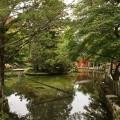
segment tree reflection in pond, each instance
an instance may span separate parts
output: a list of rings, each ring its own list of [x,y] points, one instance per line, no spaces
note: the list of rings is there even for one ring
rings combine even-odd
[[[90,106],[86,106],[83,108],[87,111],[84,113],[82,113],[84,120],[113,120],[112,114],[109,112],[106,106],[102,100],[98,99],[97,100],[94,96],[90,98],[91,100],[91,101],[89,105]]]
[[[37,83],[33,81],[31,82],[28,80],[18,81],[20,82],[5,90],[13,89],[13,95],[15,91],[16,93],[17,91],[16,97],[19,97],[21,101],[27,100],[29,102],[26,102],[25,106],[27,110],[27,113],[20,116],[19,115],[19,120],[108,120],[106,119],[112,120],[112,117],[104,104],[103,105],[104,101],[99,97],[100,86],[98,85],[102,83],[98,81],[100,80],[98,78],[99,77],[97,72],[97,78],[95,77],[90,73],[87,75],[90,81],[88,82],[81,82],[84,81],[83,76],[81,81],[81,79],[78,79],[77,73],[74,78],[71,78],[75,80],[70,81],[70,77],[63,79],[65,77],[61,76],[54,78],[56,77],[52,77],[38,78],[40,79],[34,78],[37,80],[41,82],[48,83],[52,85],[52,84],[60,86],[59,89],[63,86],[62,90],[64,87],[73,87],[72,89],[64,89],[67,90],[72,91],[72,96],[73,97],[69,97],[69,94],[54,90],[50,88],[50,89]],[[75,84],[72,83],[77,80],[78,83],[80,82],[80,84]],[[14,102],[13,106],[18,103]],[[9,102],[9,94],[8,98],[7,96]],[[14,112],[18,115],[16,111]],[[74,93],[72,90],[73,90],[74,87]],[[46,93],[48,90],[48,94]],[[57,82],[60,81],[59,83]],[[42,94],[45,93],[47,94]],[[50,94],[53,93],[55,94]],[[108,117],[110,116],[111,118]]]
[[[113,120],[112,114],[110,112],[107,107],[105,102],[106,102],[104,98],[102,99],[99,95],[100,91],[101,87],[100,89],[100,84],[96,85],[96,81],[94,81],[96,80],[92,81],[88,83],[86,83],[82,85],[80,84],[78,88],[78,91],[80,91],[84,93],[84,95],[88,94],[90,95],[89,97],[89,101],[90,99],[89,105],[85,105],[84,107],[84,111],[85,109],[86,111],[82,113],[81,114],[82,117],[80,117],[84,120],[106,120],[110,119],[108,120]]]
[[[70,105],[68,108],[68,104],[72,102],[71,101],[72,99],[70,98],[66,98],[68,99],[56,101],[42,104],[37,104],[37,106],[35,102],[34,104],[34,100],[29,102],[27,105],[27,110],[28,108],[29,112],[26,116],[21,118],[21,120],[24,120],[22,119],[27,120],[66,120],[69,115],[70,112],[72,108],[71,107]]]

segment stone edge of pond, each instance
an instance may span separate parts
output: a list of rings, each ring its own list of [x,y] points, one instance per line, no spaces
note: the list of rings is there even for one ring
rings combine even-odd
[[[119,102],[120,98],[112,93],[109,87],[107,87],[109,86],[105,84],[104,83],[103,88],[105,94],[105,98],[107,102],[107,106],[110,111],[111,112],[113,116],[113,120],[120,120],[120,106],[116,103]]]
[[[119,100],[118,96],[114,95],[106,95],[107,105],[112,113],[113,116],[113,120],[120,120],[120,106],[115,102],[119,101]]]

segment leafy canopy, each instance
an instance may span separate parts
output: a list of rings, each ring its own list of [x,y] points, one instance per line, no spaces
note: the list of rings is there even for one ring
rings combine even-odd
[[[92,0],[90,1],[86,0],[82,0],[74,7],[76,7],[74,12],[76,16],[74,27],[75,29],[74,34],[76,30],[77,31],[76,34],[77,38],[81,39],[80,40],[79,52],[82,53],[84,53],[86,56],[87,57],[95,59],[100,61],[107,61],[116,60],[116,61],[120,59],[120,53],[119,49],[120,41],[120,22],[119,24],[120,18],[120,2],[117,0]]]

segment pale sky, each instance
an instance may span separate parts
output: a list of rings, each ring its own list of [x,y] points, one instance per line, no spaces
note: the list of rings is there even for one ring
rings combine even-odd
[[[67,3],[67,5],[71,3],[73,3],[73,4],[77,3],[78,0],[63,0],[66,5]],[[69,16],[71,16],[73,11],[72,12],[71,8],[67,8],[66,11],[68,12]]]
[[[65,3],[68,4],[72,3],[74,1],[75,4],[77,1],[78,0],[64,0]]]

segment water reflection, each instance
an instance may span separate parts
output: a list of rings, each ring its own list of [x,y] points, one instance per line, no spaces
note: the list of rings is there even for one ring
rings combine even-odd
[[[79,86],[79,84],[77,84],[74,86],[75,90],[75,95],[73,100],[71,104],[72,108],[71,112],[70,113],[71,115],[77,112],[85,112],[86,110],[84,108],[85,105],[89,105],[90,99],[89,101],[90,95],[88,94],[84,95],[83,93],[78,90]]]
[[[71,98],[67,98],[66,100],[60,100],[52,102],[41,104],[38,103],[36,106],[36,102],[33,101],[35,100],[28,101],[30,102],[26,101],[23,97],[21,102],[20,100],[20,96],[15,96],[14,94],[9,97],[8,98],[9,104],[11,111],[12,112],[13,112],[18,115],[19,115],[19,119],[22,120],[63,120],[67,119],[67,118],[69,115],[72,108],[71,107],[70,105],[68,108],[68,104],[71,103]],[[16,97],[18,98],[15,98]]]
[[[99,79],[101,75],[99,76],[97,72],[97,75],[93,74],[89,72],[89,75],[88,73],[84,73],[84,76],[86,75],[86,77],[83,77],[82,75],[82,79],[79,75],[76,75],[76,82],[78,82],[73,85],[74,89],[74,92],[72,96],[64,99],[59,99],[41,104],[41,99],[40,101],[39,96],[30,96],[31,94],[32,93],[28,91],[25,93],[24,94],[28,94],[24,96],[23,93],[22,89],[18,89],[18,93],[14,93],[7,97],[8,99],[9,104],[10,108],[10,112],[15,113],[18,117],[19,115],[19,120],[107,120],[107,119],[112,120],[112,117],[109,119],[110,114],[106,107],[104,103],[99,97],[99,96],[98,92],[100,88],[98,84],[99,84]],[[65,97],[65,94],[62,94],[61,97]],[[97,79],[96,80],[96,75],[97,77]],[[11,89],[13,88],[12,86]]]
[[[90,82],[88,84],[88,82],[84,84],[81,85],[80,83],[78,86],[78,93],[82,93],[83,96],[82,97],[86,95],[87,97],[88,95],[88,99],[86,96],[86,99],[83,101],[87,100],[88,104],[87,102],[83,107],[84,110],[81,112],[79,113],[78,111],[76,114],[78,117],[78,113],[81,117],[81,120],[105,120],[110,119],[108,120],[113,120],[112,114],[111,114],[106,105],[104,97],[102,100],[99,95],[100,89],[99,85],[94,84],[96,83],[96,81],[92,81]],[[81,102],[82,104],[85,102]]]
[[[15,113],[20,117],[25,115],[29,113],[29,111],[27,109],[27,104],[30,102],[25,98],[23,97],[25,96],[22,97],[18,95],[16,94],[18,93],[15,93],[13,94],[8,97],[7,97],[10,109],[10,112]]]
[[[34,120],[33,118],[44,120],[53,120],[57,118],[59,120],[63,120],[68,119],[68,118],[76,113],[82,112],[86,112],[86,110],[84,108],[85,105],[89,105],[90,101],[90,99],[89,101],[90,96],[89,94],[85,95],[81,92],[78,90],[79,86],[79,84],[75,84],[74,89],[75,87],[75,95],[72,101],[72,98],[68,98],[63,100],[60,100],[49,103],[39,104],[39,102],[36,106],[36,102],[27,100],[24,96],[20,97],[22,96],[17,95],[17,93],[13,94],[8,97],[7,96],[10,108],[10,112],[16,113],[17,115],[23,119],[24,118],[26,120],[32,118],[32,120]]]
[[[97,98],[94,96],[90,98],[91,102],[90,102],[89,106],[85,106],[84,108],[86,111],[87,112],[83,112],[82,115],[84,119],[85,120],[113,120],[112,114],[108,111],[107,110],[106,103],[105,105],[103,100],[102,102],[102,100]]]

